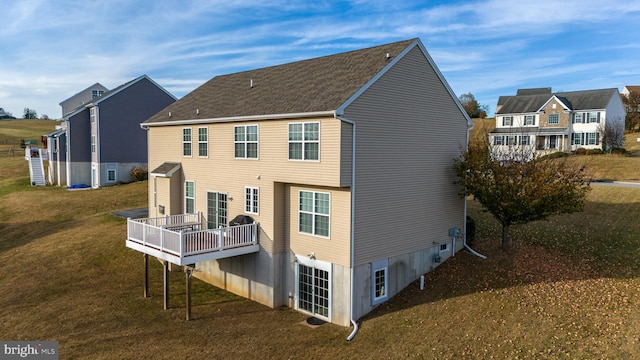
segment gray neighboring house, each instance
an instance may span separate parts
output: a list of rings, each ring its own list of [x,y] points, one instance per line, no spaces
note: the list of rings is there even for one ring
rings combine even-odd
[[[0,119],[16,119],[16,118],[6,113],[3,108],[0,108]]]
[[[56,180],[55,184],[70,186],[87,185],[95,188],[132,180],[130,174],[131,169],[137,166],[147,166],[147,141],[146,132],[140,128],[140,123],[175,101],[175,97],[147,76],[143,75],[112,90],[103,93],[64,115],[63,122],[60,129],[48,135],[52,147],[50,167],[50,179]],[[85,92],[90,91],[92,97],[95,87],[89,87]],[[61,142],[62,137],[67,141]]]
[[[95,83],[58,104],[61,106],[62,114],[63,119],[69,113],[90,102],[97,97],[102,96],[106,92],[110,90],[99,83]]]

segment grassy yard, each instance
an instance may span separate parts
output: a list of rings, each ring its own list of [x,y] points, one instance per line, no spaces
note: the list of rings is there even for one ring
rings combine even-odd
[[[0,327],[0,340],[59,340],[61,359],[263,358],[268,359],[303,358],[367,359],[375,358],[475,359],[482,358],[513,359],[588,359],[599,358],[624,359],[640,358],[640,221],[640,188],[593,186],[585,212],[511,228],[512,248],[506,253],[499,249],[500,226],[474,202],[469,202],[469,211],[478,224],[475,248],[489,257],[486,261],[463,251],[428,274],[424,291],[415,283],[359,321],[360,329],[352,343],[345,340],[351,329],[328,324],[313,328],[304,324],[306,316],[288,308],[270,309],[194,279],[192,321],[184,321],[185,304],[184,273],[170,272],[170,310],[162,310],[162,268],[158,262],[151,262],[150,299],[143,299],[143,260],[141,254],[125,247],[126,221],[111,215],[111,211],[146,206],[146,181],[96,190],[70,191],[53,187],[29,187],[26,161],[21,157],[0,157]],[[622,157],[609,157],[613,163]]]

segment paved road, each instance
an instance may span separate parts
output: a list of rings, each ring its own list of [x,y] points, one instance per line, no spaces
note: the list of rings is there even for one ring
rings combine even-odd
[[[600,182],[592,182],[591,185],[598,186],[610,186],[629,187],[640,187],[640,182],[635,182],[615,181],[604,181]]]

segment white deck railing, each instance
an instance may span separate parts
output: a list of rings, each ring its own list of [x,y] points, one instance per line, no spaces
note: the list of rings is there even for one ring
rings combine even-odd
[[[215,229],[200,230],[200,213],[174,215],[156,218],[128,219],[127,223],[128,233],[127,246],[151,255],[165,259],[178,265],[192,264],[198,261],[203,261],[257,251],[257,224],[252,224],[232,226]],[[251,247],[243,251],[239,248]]]

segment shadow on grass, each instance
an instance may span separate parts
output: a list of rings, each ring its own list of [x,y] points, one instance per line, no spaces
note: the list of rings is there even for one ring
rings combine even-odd
[[[425,275],[424,289],[420,290],[420,281],[416,280],[386,302],[364,317],[363,321],[420,305],[477,293],[498,291],[504,289],[538,284],[577,283],[584,280],[609,278],[622,280],[640,278],[640,262],[636,259],[640,253],[640,226],[636,226],[633,216],[625,217],[631,207],[640,207],[637,203],[610,204],[593,202],[588,204],[586,212],[559,216],[549,221],[539,221],[528,224],[513,226],[510,230],[511,248],[507,251],[500,250],[500,226],[489,214],[476,211],[471,212],[480,228],[481,235],[473,248],[489,258],[480,259],[464,249],[438,267]]]
[[[51,220],[36,220],[36,221],[14,224],[9,224],[5,222],[0,222],[0,253],[8,251],[15,248],[20,247],[35,241],[45,236],[51,235],[69,229],[78,225],[71,220],[63,220],[59,221]]]

